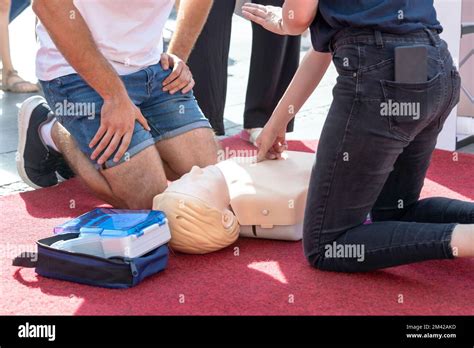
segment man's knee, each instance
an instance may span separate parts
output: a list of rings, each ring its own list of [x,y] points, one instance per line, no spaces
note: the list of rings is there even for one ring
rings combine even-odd
[[[198,128],[170,139],[165,140],[157,143],[158,150],[164,161],[168,164],[169,168],[179,176],[181,176],[189,172],[194,165],[202,168],[211,165],[216,164],[218,159],[218,146],[213,131],[208,128]]]
[[[135,185],[131,184],[130,180],[123,180],[123,182],[117,181],[111,185],[112,193],[116,196],[123,206],[119,208],[136,210],[145,209],[152,209],[153,201],[155,196],[163,192],[167,187],[161,183],[159,179],[155,178],[148,178],[150,179],[145,181],[149,184],[146,186],[139,184]],[[124,189],[124,187],[128,187],[128,189]]]
[[[190,154],[189,158],[194,159],[195,163],[192,164],[203,168],[210,165],[216,164],[218,160],[218,150],[219,146],[217,141],[212,130],[207,128],[197,128],[191,134],[192,142],[197,145],[189,148]]]
[[[165,190],[167,186],[167,182],[161,160],[157,151],[154,147],[149,147],[134,156],[129,160],[114,167],[101,171],[107,181],[113,194],[129,209],[151,209],[154,197]]]
[[[153,199],[159,192],[158,193],[150,195],[144,194],[140,194],[135,197],[128,197],[124,202],[125,206],[127,206],[123,208],[134,210],[150,210],[152,209],[152,205]]]

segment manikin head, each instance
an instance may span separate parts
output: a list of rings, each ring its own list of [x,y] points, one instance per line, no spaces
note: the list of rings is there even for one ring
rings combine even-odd
[[[178,180],[169,185],[165,192],[155,197],[153,205],[153,209],[164,211],[167,216],[172,236],[170,245],[173,249],[183,253],[202,254],[219,250],[232,244],[239,236],[239,225],[235,216],[229,209],[230,198],[226,182],[220,170],[215,166],[209,166],[203,169],[194,166],[191,171]]]

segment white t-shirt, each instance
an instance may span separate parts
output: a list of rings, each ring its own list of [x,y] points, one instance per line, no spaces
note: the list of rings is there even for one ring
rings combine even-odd
[[[120,75],[124,75],[132,73],[159,62],[160,56],[163,51],[163,29],[174,4],[174,0],[74,0],[75,5],[87,24],[100,51]],[[36,59],[36,68],[38,80],[48,81],[58,77],[76,73],[56,47],[43,25],[39,22],[37,29],[37,33],[40,44]]]

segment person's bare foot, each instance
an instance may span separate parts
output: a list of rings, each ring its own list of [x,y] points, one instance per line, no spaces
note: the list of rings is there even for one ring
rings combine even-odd
[[[39,89],[37,85],[27,81],[20,77],[15,70],[9,71],[2,71],[2,90],[15,93],[35,93],[39,91]]]

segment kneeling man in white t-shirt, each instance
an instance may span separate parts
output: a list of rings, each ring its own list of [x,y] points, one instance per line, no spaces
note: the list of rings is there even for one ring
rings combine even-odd
[[[185,63],[208,15],[213,0],[181,0],[178,13],[177,27],[167,53],[163,53],[163,29],[174,4],[174,0],[99,0],[35,0],[33,8],[39,19],[37,30],[40,46],[36,61],[38,78],[43,88],[46,100],[38,96],[28,99],[22,106],[19,117],[19,147],[18,170],[23,180],[35,188],[52,186],[75,175],[79,176],[96,195],[117,207],[136,209],[151,208],[153,197],[167,187],[167,179],[173,180],[190,171],[193,166],[204,167],[217,162],[217,147],[210,124],[201,111],[192,92],[194,82],[190,71]]]

